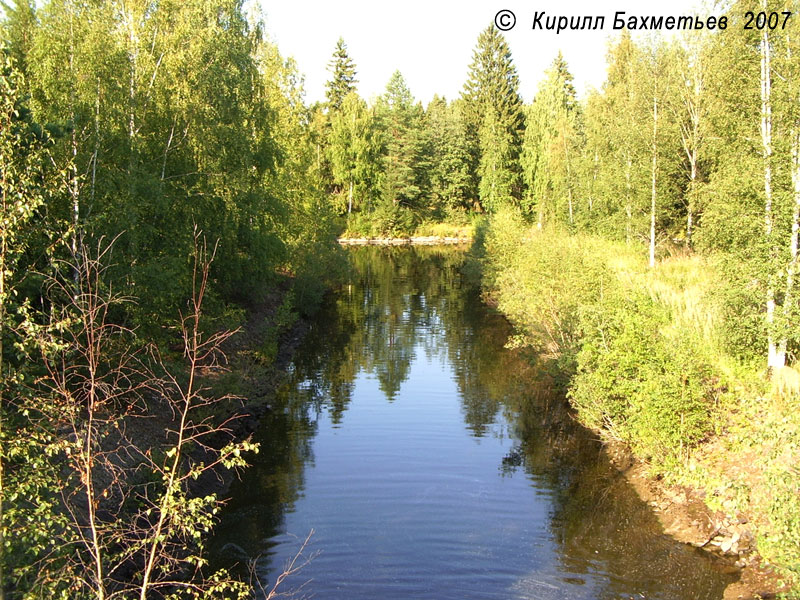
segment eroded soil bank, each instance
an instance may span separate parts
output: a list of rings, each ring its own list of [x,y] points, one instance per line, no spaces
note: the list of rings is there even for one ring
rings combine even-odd
[[[771,569],[763,564],[755,548],[755,538],[747,516],[741,515],[733,520],[721,512],[712,510],[705,502],[703,492],[680,486],[669,486],[650,475],[646,464],[635,459],[623,443],[607,443],[605,450],[610,460],[637,492],[640,498],[650,506],[664,529],[665,534],[683,543],[723,556],[731,561],[732,568],[740,569],[740,579],[725,590],[724,600],[765,600],[778,597],[779,592],[789,591],[781,588],[779,576]]]

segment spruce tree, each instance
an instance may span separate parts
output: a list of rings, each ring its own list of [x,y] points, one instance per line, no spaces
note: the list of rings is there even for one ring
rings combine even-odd
[[[510,195],[506,200],[519,199],[521,191],[518,160],[520,151],[523,122],[522,102],[519,92],[519,79],[512,59],[510,50],[503,35],[491,24],[479,36],[462,95],[465,102],[465,115],[468,131],[472,144],[472,159],[474,172],[478,172],[481,179],[479,189],[485,192],[492,189],[492,195],[501,191]],[[487,162],[483,154],[488,150],[496,157],[505,156],[501,162],[493,158]],[[490,147],[499,139],[509,148],[497,149]],[[485,204],[485,198],[481,196],[481,203]],[[482,181],[487,176],[491,181]],[[491,204],[497,199],[493,196]]]
[[[387,86],[386,92],[378,102],[378,113],[383,133],[383,146],[381,190],[383,204],[399,205],[405,208],[418,210],[423,208],[422,203],[427,188],[428,144],[427,132],[423,128],[423,112],[420,106],[414,103],[414,99],[400,72],[396,71],[392,76]]]
[[[355,91],[357,82],[355,64],[348,54],[346,44],[341,36],[337,42],[336,47],[329,65],[329,69],[332,73],[332,78],[326,85],[327,89],[326,94],[329,110],[333,111],[341,109],[345,97],[351,92]]]
[[[448,104],[445,99],[435,96],[428,106],[426,114],[427,129],[430,133],[431,142],[430,149],[431,162],[429,178],[432,204],[439,215],[443,216],[446,212],[463,211],[469,208],[471,175],[469,146],[464,119],[461,108],[463,101],[458,101]]]

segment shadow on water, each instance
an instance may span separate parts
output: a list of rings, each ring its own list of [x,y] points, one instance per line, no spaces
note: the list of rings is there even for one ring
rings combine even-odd
[[[350,251],[352,275],[319,315],[292,365],[290,380],[275,400],[255,437],[262,450],[235,486],[211,544],[214,561],[221,566],[257,557],[256,574],[271,583],[312,526],[317,531],[312,548],[321,554],[298,576],[294,586],[312,580],[303,591],[325,598],[661,598],[665,600],[721,598],[724,587],[736,578],[714,559],[664,537],[654,516],[605,459],[596,440],[575,422],[552,381],[519,352],[503,348],[512,330],[503,317],[480,302],[479,291],[461,276],[464,253],[452,248],[357,248]]]

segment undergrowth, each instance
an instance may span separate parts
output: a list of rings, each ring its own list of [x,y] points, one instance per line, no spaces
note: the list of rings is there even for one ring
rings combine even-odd
[[[796,587],[800,581],[800,388],[800,373],[789,367],[777,374],[771,389],[759,363],[742,359],[729,332],[736,328],[729,278],[723,277],[714,259],[692,254],[663,258],[654,269],[647,268],[645,249],[590,236],[530,227],[513,211],[503,211],[477,232],[473,254],[481,263],[485,292],[514,323],[518,333],[509,343],[531,346],[558,365],[568,378],[568,396],[583,423],[610,439],[626,442],[638,458],[647,462],[654,476],[705,491],[708,505],[732,516],[746,515],[755,529],[759,553]]]

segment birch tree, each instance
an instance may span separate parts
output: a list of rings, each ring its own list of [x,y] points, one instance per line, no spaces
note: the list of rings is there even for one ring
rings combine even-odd
[[[340,187],[346,199],[345,206],[348,215],[355,209],[369,208],[371,185],[375,180],[375,165],[377,146],[374,118],[366,104],[355,92],[351,92],[344,99],[341,110],[332,115],[329,154],[335,183]]]

